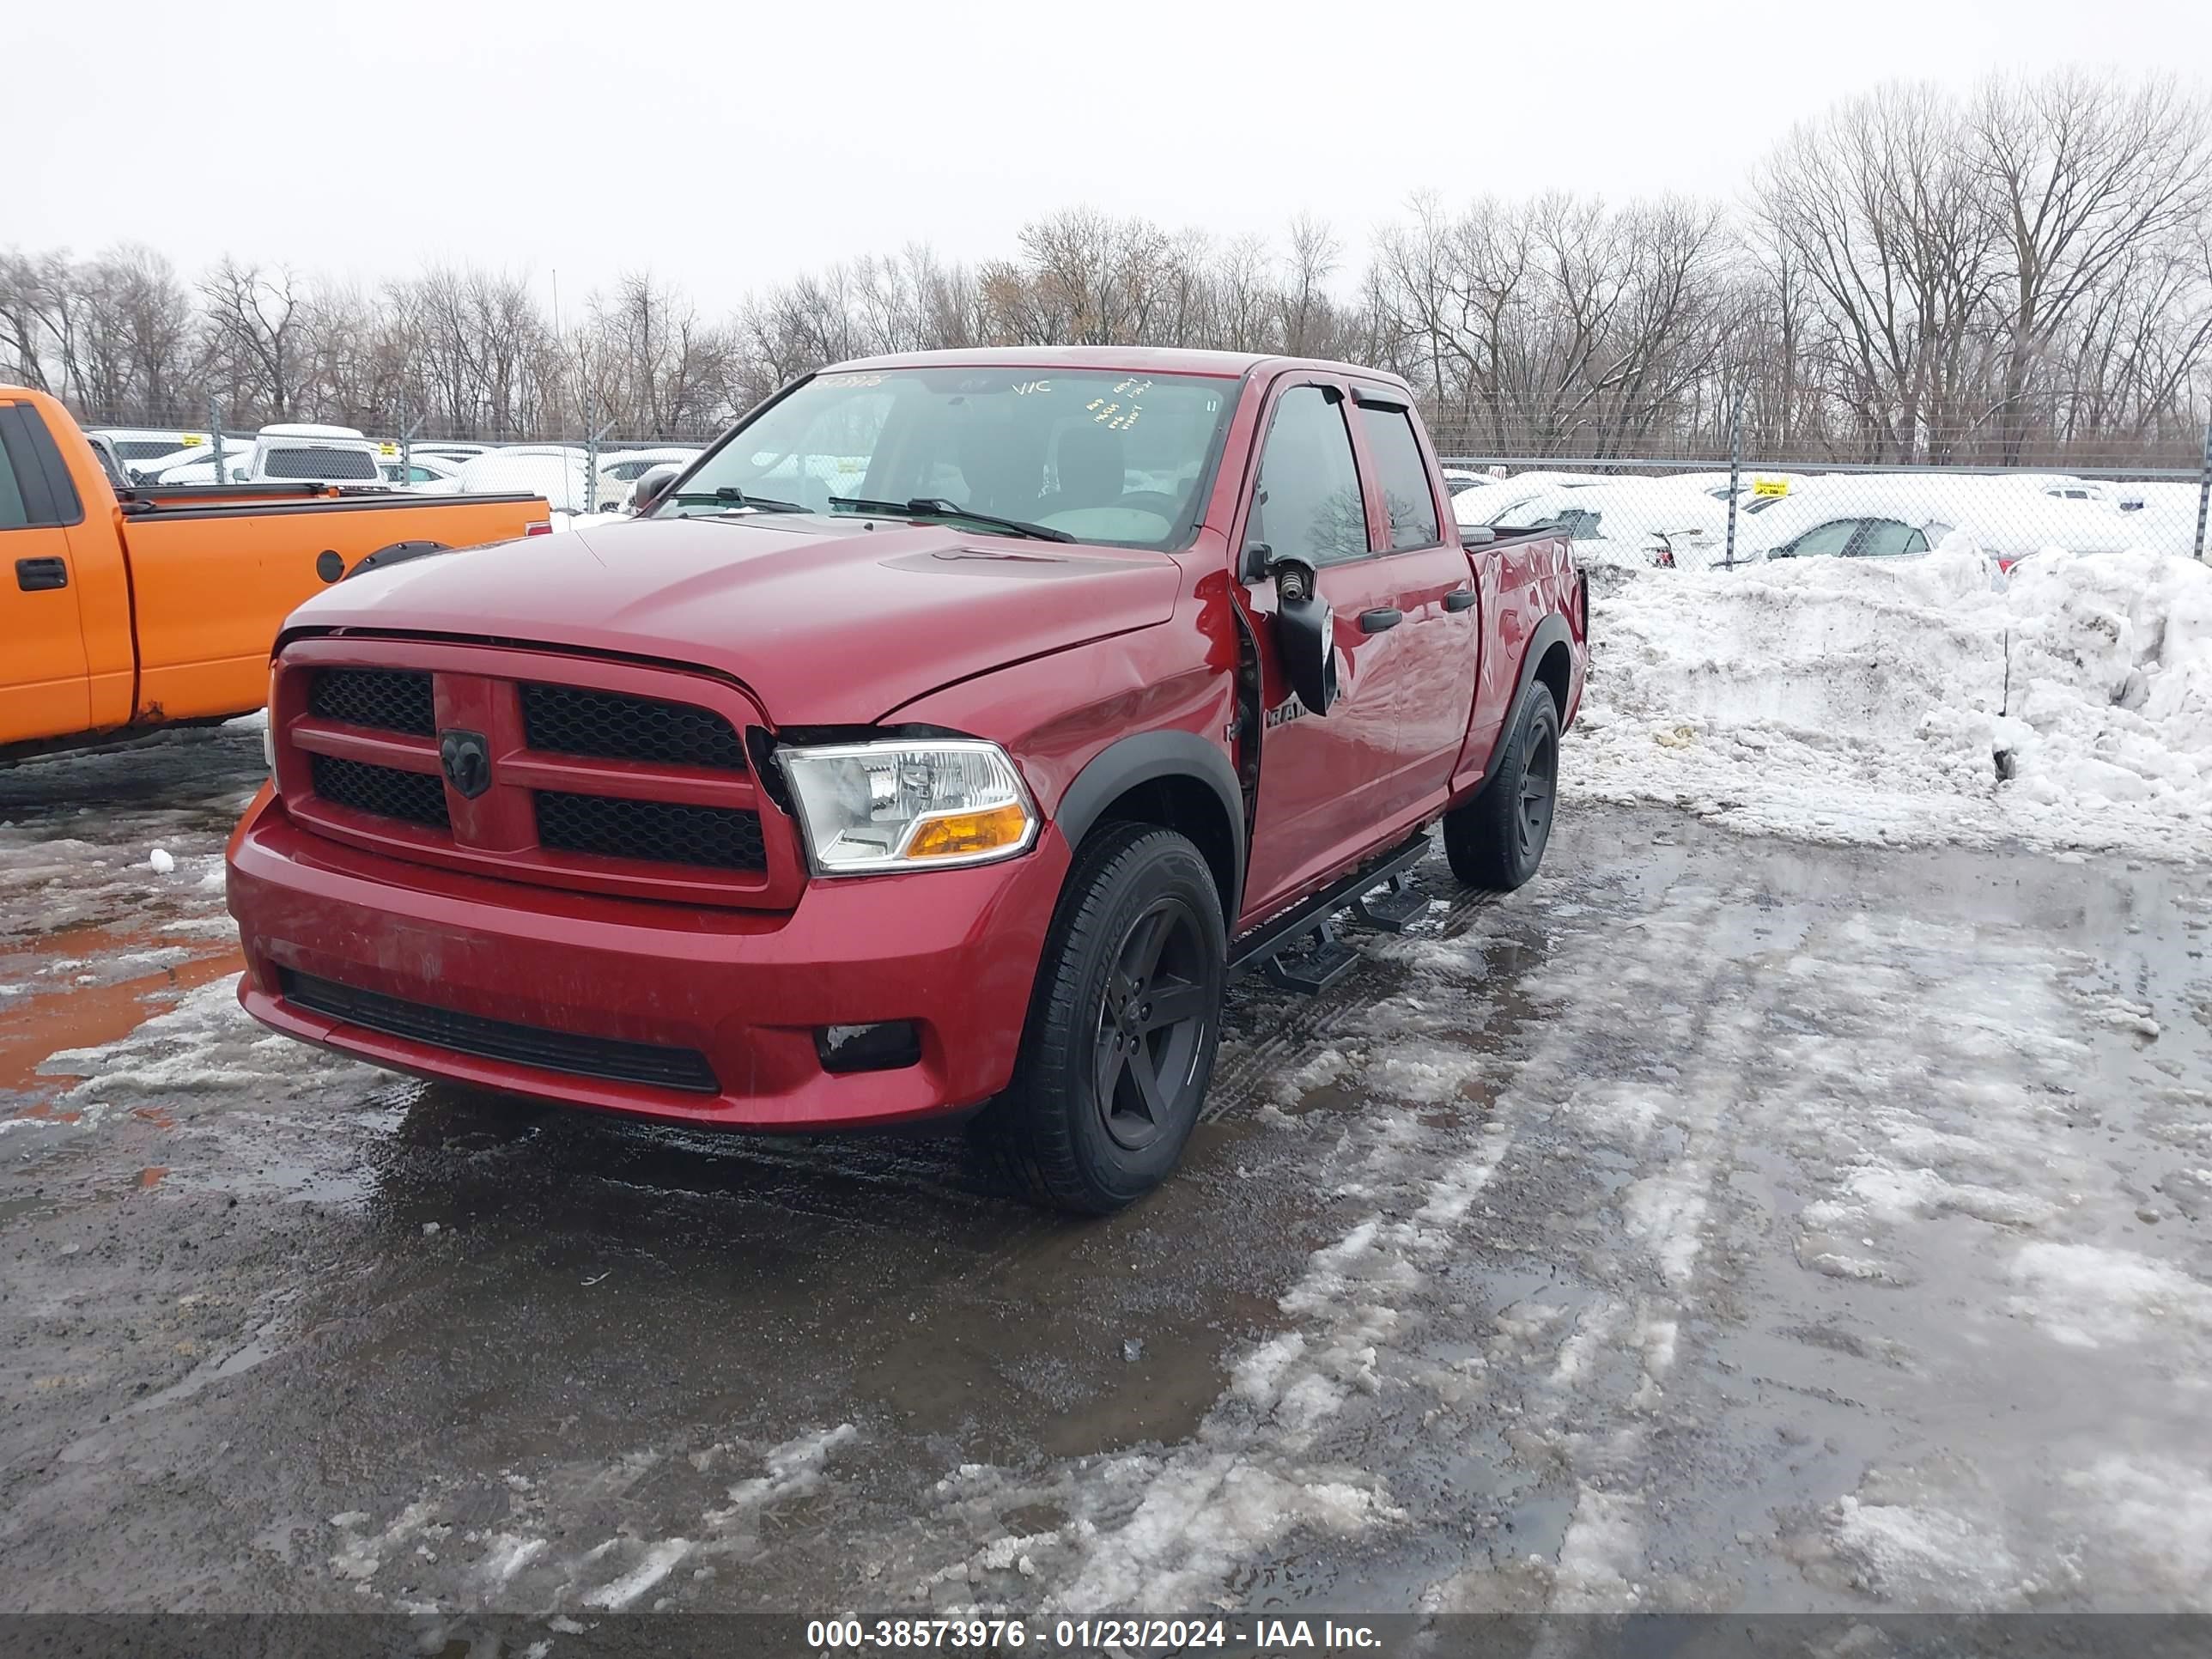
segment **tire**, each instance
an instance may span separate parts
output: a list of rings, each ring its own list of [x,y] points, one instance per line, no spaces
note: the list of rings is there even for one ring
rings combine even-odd
[[[1539,869],[1556,810],[1560,730],[1559,712],[1548,688],[1538,681],[1527,691],[1495,775],[1474,799],[1446,813],[1443,822],[1444,849],[1453,874],[1466,885],[1497,891],[1510,891],[1526,883]]]
[[[1215,1058],[1226,968],[1226,935],[1218,890],[1205,859],[1183,836],[1146,823],[1103,824],[1078,851],[1048,933],[1012,1085],[976,1118],[970,1131],[987,1153],[1035,1200],[1065,1211],[1100,1215],[1118,1210],[1157,1187],[1173,1169],[1195,1124]]]

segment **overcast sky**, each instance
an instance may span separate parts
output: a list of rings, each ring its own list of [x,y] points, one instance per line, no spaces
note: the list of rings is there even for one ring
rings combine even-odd
[[[544,292],[556,270],[564,308],[621,270],[649,266],[718,309],[757,287],[853,253],[926,240],[957,258],[1007,252],[1024,218],[1079,203],[1223,233],[1275,232],[1302,208],[1333,221],[1352,252],[1423,188],[1454,199],[1565,186],[1615,198],[1671,191],[1735,195],[1752,162],[1796,119],[1890,77],[1966,83],[1992,69],[2035,71],[2070,61],[2203,75],[2212,61],[2212,7],[2176,0],[1863,0],[1816,5],[1594,0],[1574,5],[1106,0],[1019,4],[815,0],[789,5],[486,0],[339,5],[17,2],[8,26],[9,131],[33,153],[0,190],[0,246],[91,252],[124,239],[153,245],[189,274],[225,252],[328,275],[378,278],[453,259],[526,270]]]

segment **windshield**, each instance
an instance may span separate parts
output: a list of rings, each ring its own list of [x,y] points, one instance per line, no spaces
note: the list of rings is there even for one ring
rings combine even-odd
[[[657,518],[729,513],[753,496],[828,514],[882,514],[884,502],[930,504],[929,515],[957,519],[960,510],[1045,528],[1083,542],[1166,549],[1187,539],[1200,510],[1199,494],[1222,440],[1236,385],[1219,377],[947,366],[915,369],[824,374],[792,392],[725,442],[653,512]]]

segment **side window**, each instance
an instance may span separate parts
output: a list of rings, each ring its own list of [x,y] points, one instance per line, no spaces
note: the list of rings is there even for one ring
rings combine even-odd
[[[113,453],[112,446],[106,444],[94,444],[93,447],[94,454],[110,486],[119,491],[130,487],[130,482],[124,475],[121,465]]]
[[[1896,520],[1874,520],[1867,522],[1863,533],[1851,550],[1852,556],[1861,557],[1889,557],[1926,550],[1925,538],[1913,527]]]
[[[25,404],[0,404],[0,531],[38,526],[58,526],[79,523],[83,515],[81,498],[58,450],[35,409]]]
[[[1399,550],[1433,546],[1441,540],[1440,526],[1426,469],[1411,422],[1411,415],[1401,410],[1362,406],[1359,416],[1377,471],[1389,520],[1391,549]]]
[[[1818,526],[1807,532],[1778,551],[1785,556],[1811,556],[1823,555],[1840,555],[1849,546],[1861,526],[1859,520],[1838,520]]]
[[[12,459],[5,444],[0,442],[0,532],[27,527],[30,522],[26,505]]]
[[[1341,400],[1316,386],[1291,387],[1279,398],[1262,453],[1246,542],[1266,542],[1276,556],[1304,559],[1317,567],[1364,558],[1369,554],[1364,499]]]

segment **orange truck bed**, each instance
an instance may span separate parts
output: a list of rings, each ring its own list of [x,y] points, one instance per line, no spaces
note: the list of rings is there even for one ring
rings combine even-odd
[[[281,623],[296,605],[378,551],[406,542],[469,548],[551,527],[547,501],[530,494],[443,497],[341,494],[311,484],[116,490],[68,410],[45,392],[0,384],[0,762],[167,724],[231,717],[264,706],[271,647]]]

